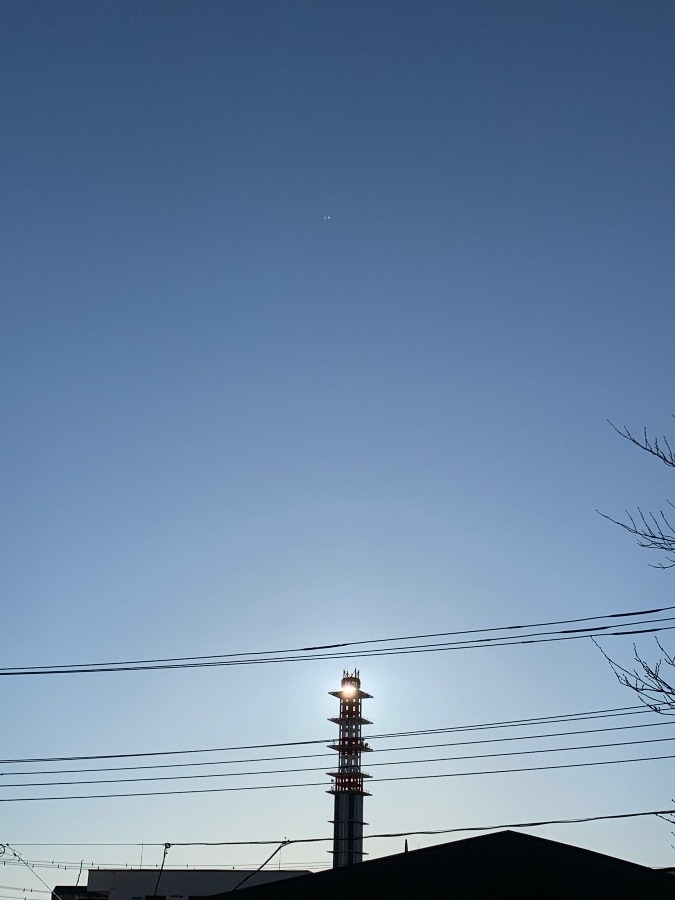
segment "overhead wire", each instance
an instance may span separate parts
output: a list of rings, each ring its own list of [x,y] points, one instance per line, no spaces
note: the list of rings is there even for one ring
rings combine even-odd
[[[571,817],[502,822],[479,825],[459,826],[437,829],[411,829],[404,831],[369,833],[363,835],[363,840],[372,840],[405,837],[418,837],[457,833],[496,831],[505,829],[538,827],[554,825],[579,824],[594,822],[675,815],[675,808],[624,812]],[[143,842],[127,843],[105,842],[55,842],[47,843],[15,842],[16,846],[27,847],[152,847],[156,848],[165,846],[163,842]],[[208,848],[225,847],[270,846],[280,844],[280,839],[205,841],[173,841],[172,847],[197,847]],[[333,840],[332,836],[289,838],[289,844],[302,844],[327,843]]]
[[[594,637],[618,637],[660,633],[675,629],[675,625],[618,631],[608,631],[602,634],[597,628],[584,634],[556,634],[556,636],[545,636],[541,633],[533,634],[517,639],[501,638],[449,643],[420,645],[409,645],[388,649],[364,650],[359,652],[359,658],[385,657],[397,655],[407,655],[513,646],[529,644],[540,644],[574,640],[584,640]],[[210,662],[99,667],[94,669],[72,668],[58,668],[25,671],[11,670],[0,671],[0,676],[37,675],[61,675],[163,670],[288,663],[351,658],[353,653],[333,653],[306,655],[283,656]]]
[[[657,623],[675,621],[673,616],[635,621],[637,617],[672,611],[675,605],[645,610],[637,610],[564,620],[412,635],[318,645],[280,650],[249,651],[205,656],[176,657],[96,663],[21,666],[0,668],[0,676],[75,674],[168,669],[199,668],[217,666],[246,665],[342,658],[353,655],[347,648],[360,647],[359,657],[368,657],[477,648],[578,639],[602,634],[620,636],[659,632],[674,629],[675,625],[664,626]],[[508,632],[491,637],[482,637],[418,645],[404,644],[398,647],[377,647],[376,645],[404,641],[413,641],[484,634],[491,632]],[[628,622],[613,622],[581,628],[557,629],[549,632],[531,631],[556,625],[609,620],[632,619]],[[635,629],[635,625],[658,625],[650,628]],[[526,635],[507,633],[529,631]]]
[[[34,875],[43,886],[49,890],[54,900],[61,900],[55,889],[50,890],[49,886],[35,870],[33,866],[28,862],[24,858],[19,852],[7,843],[0,842],[0,857],[3,857],[7,853],[9,853],[9,857],[25,867]]]
[[[21,900],[18,897],[11,895],[0,894],[1,900]],[[18,892],[29,890],[29,889],[14,888],[10,888],[10,890],[15,890]],[[50,892],[44,891],[43,893],[52,893]]]
[[[8,890],[19,891],[25,893],[50,893],[52,892],[46,889],[24,888],[15,887],[10,885],[4,885],[0,884],[0,889],[4,890]]]
[[[675,605],[657,608],[605,614],[568,619],[544,621],[536,623],[486,627],[475,629],[469,629],[372,639],[280,649],[256,651],[243,651],[238,653],[131,660],[73,664],[84,667],[93,667],[101,665],[133,665],[143,663],[155,663],[212,660],[240,656],[258,656],[341,648],[402,640],[425,639],[437,637],[444,637],[532,628],[550,627],[555,625],[572,624],[616,618],[626,618],[675,610]],[[53,668],[53,666],[30,666],[26,667],[11,667],[13,671],[35,670]]]
[[[655,711],[640,704],[626,707],[617,707],[573,713],[557,714],[466,725],[457,725],[368,735],[369,740],[397,738],[413,736],[497,729],[507,727],[523,727],[548,723],[558,723],[647,714]],[[93,754],[68,756],[28,757],[0,759],[0,765],[59,762],[70,762],[90,760],[143,758],[149,757],[191,755],[196,754],[306,746],[334,743],[334,736],[320,739],[305,740],[191,749],[135,752],[112,754]]]
[[[181,763],[160,763],[139,765],[37,770],[22,770],[10,772],[0,772],[0,778],[28,775],[67,774],[168,769],[240,764],[257,762],[324,758],[334,758],[334,752],[260,757],[226,760],[215,760]],[[416,744],[396,747],[372,748],[379,754],[440,747],[465,746],[503,742],[521,741],[588,734],[595,734],[628,730],[661,727],[674,727],[675,721],[662,721],[598,728],[524,735],[492,737],[475,740],[446,742],[427,744]]]
[[[456,826],[449,828],[414,830],[368,834],[363,835],[364,840],[370,840],[419,837],[433,837],[442,835],[474,833],[520,828],[533,828],[558,825],[569,825],[652,817],[662,817],[675,814],[675,809],[636,811],[573,817],[504,822],[484,825],[464,826]],[[197,847],[222,847],[269,846],[279,843],[272,840],[241,840],[237,841],[197,841],[175,842],[171,846],[184,848]],[[162,847],[162,843],[146,843],[139,844],[88,843],[84,844],[62,843],[45,844],[23,843],[21,847],[38,846],[63,847],[71,846],[138,847]],[[65,870],[78,868],[81,864],[77,862],[26,860],[32,869],[39,868],[51,869],[58,867]],[[284,839],[287,845],[317,844],[331,842],[333,836]],[[96,864],[92,862],[90,868],[120,868],[132,870],[139,867],[132,865],[114,865],[108,862]],[[15,888],[8,886],[3,888],[24,893],[36,889]],[[309,867],[318,863],[306,863],[294,862],[293,867]],[[198,872],[201,867],[188,867]],[[240,865],[234,868],[248,868]],[[7,900],[17,900],[8,896]],[[221,868],[231,869],[231,866]]]
[[[82,785],[89,784],[117,784],[147,782],[210,779],[262,775],[326,771],[324,766],[259,770],[244,772],[231,772],[181,775],[145,776],[129,778],[28,782],[9,783],[0,785],[0,790],[29,787]],[[669,737],[640,739],[629,741],[608,742],[597,744],[588,744],[569,747],[560,747],[504,751],[446,757],[434,757],[425,759],[376,761],[368,764],[366,768],[472,760],[502,757],[515,757],[527,755],[565,752],[594,749],[602,749],[674,741],[675,735]],[[427,745],[418,749],[429,749],[440,745]]]
[[[0,797],[0,803],[101,799],[183,795],[267,790],[326,786],[324,782],[283,783],[282,784],[242,785],[227,787],[176,789],[164,791],[118,792],[114,793],[12,797]],[[373,779],[372,783],[383,783],[446,778],[469,777],[500,774],[558,770],[576,768],[659,761],[669,759],[675,759],[675,754],[665,754],[656,756],[559,764],[474,771],[386,777]]]

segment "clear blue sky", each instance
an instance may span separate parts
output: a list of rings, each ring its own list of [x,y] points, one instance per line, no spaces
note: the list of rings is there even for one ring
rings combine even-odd
[[[673,603],[674,575],[650,570],[648,555],[594,512],[657,507],[674,494],[672,475],[612,433],[605,419],[672,435],[675,10],[670,0],[633,2],[298,2],[4,2],[0,7],[2,103],[1,183],[2,643],[4,666],[221,653],[600,614]],[[2,756],[13,758],[219,746],[328,737],[342,662],[232,669],[2,680]],[[360,666],[378,731],[429,728],[630,704],[594,647],[585,642],[366,660]],[[317,787],[293,791],[5,805],[0,840],[14,843],[227,840],[328,834],[332,800]],[[437,828],[659,808],[671,805],[673,760],[626,766],[380,785],[366,805],[371,831]],[[655,865],[673,864],[670,829],[660,820],[544,829],[537,832]],[[136,863],[136,850],[53,848],[49,858]],[[175,862],[260,862],[258,850],[175,855]],[[324,849],[286,851],[283,861],[325,859]],[[630,642],[615,642],[616,656],[630,660]],[[29,874],[2,871],[32,887]]]

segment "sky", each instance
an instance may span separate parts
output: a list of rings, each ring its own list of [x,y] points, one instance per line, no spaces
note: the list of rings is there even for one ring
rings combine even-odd
[[[668,470],[615,434],[607,421],[672,437],[675,11],[669,0],[635,2],[294,0],[5,2],[0,7],[2,103],[0,276],[1,530],[2,665],[6,667],[211,655],[551,621],[672,605],[674,574],[649,567],[656,560],[598,514],[661,508],[675,493]],[[376,733],[449,727],[625,706],[635,703],[589,640],[462,651],[341,659],[238,667],[3,678],[2,757],[15,759],[195,749],[334,738],[337,687],[344,667],[359,667]],[[113,864],[159,864],[162,843],[330,837],[328,777],[313,771],[311,787],[165,796],[4,803],[0,838],[30,859]],[[373,784],[365,809],[370,833],[457,828],[671,808],[673,759],[628,764]],[[670,827],[654,817],[530,829],[534,833],[652,865],[674,865]],[[171,865],[259,865],[267,849],[173,848]],[[577,752],[577,761],[664,754],[672,743]],[[326,865],[328,844],[286,848],[280,865]],[[7,866],[1,872],[8,898],[39,884],[27,868]],[[632,656],[632,638],[608,638],[603,646],[625,664]],[[465,762],[406,767],[406,773],[466,771]],[[75,882],[75,871],[36,869],[49,884]],[[403,849],[399,839],[366,842],[371,856]],[[4,777],[5,799],[29,793]],[[453,836],[410,839],[411,850]],[[228,781],[271,785],[279,775]],[[519,756],[490,767],[526,765]],[[330,756],[306,763],[331,768]]]

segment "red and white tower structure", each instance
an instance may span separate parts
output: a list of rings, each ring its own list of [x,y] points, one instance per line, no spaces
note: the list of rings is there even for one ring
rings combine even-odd
[[[327,773],[334,779],[329,793],[334,794],[334,809],[333,868],[363,861],[363,798],[370,793],[364,789],[364,779],[372,777],[361,770],[361,753],[372,750],[363,740],[361,734],[361,725],[373,723],[362,716],[362,700],[371,698],[371,694],[362,691],[358,669],[351,673],[344,670],[340,690],[329,692],[331,696],[337,697],[340,702],[339,716],[328,720],[339,726],[339,736],[336,743],[329,745],[329,749],[335,750],[339,753],[337,770]]]

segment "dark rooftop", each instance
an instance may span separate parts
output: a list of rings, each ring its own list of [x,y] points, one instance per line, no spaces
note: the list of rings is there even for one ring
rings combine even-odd
[[[499,898],[575,898],[628,898],[675,897],[675,882],[672,875],[589,850],[518,832],[502,831],[372,860],[355,865],[297,877],[284,882],[246,889],[246,900],[337,900],[365,898],[372,900],[409,900],[413,898],[442,898],[446,900],[483,900]],[[223,893],[210,900],[228,900]]]

